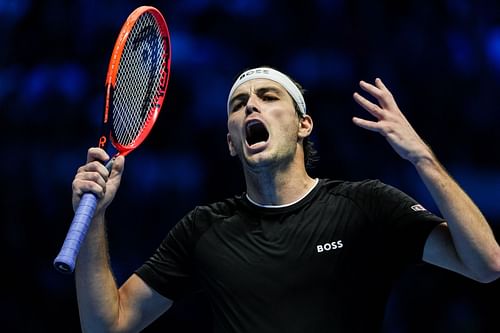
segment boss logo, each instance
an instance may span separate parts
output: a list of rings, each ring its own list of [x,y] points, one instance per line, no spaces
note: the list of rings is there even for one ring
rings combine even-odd
[[[238,79],[239,80],[243,79],[243,78],[253,74],[269,74],[269,71],[266,69],[257,69],[255,70],[250,70],[242,74]]]
[[[320,253],[325,251],[329,251],[339,249],[343,247],[342,239],[337,241],[335,241],[328,243],[326,243],[322,245],[317,245],[317,252]]]

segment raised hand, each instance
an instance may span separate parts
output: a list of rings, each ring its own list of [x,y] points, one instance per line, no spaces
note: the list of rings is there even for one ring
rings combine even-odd
[[[100,212],[108,206],[113,199],[119,186],[124,166],[124,156],[119,156],[114,160],[111,172],[101,163],[109,159],[108,154],[103,150],[99,148],[90,148],[88,151],[86,164],[79,168],[72,184],[73,194],[72,201],[75,211],[84,192],[91,192],[95,194],[100,198],[96,212]]]
[[[384,136],[396,152],[403,158],[415,164],[422,158],[433,156],[430,149],[416,132],[400,110],[391,93],[383,83],[381,79],[377,78],[374,85],[361,80],[359,86],[365,91],[375,98],[379,102],[377,104],[370,101],[357,92],[353,94],[354,100],[367,111],[377,119],[373,120],[368,120],[355,117],[352,118],[354,124],[365,129],[377,132]]]

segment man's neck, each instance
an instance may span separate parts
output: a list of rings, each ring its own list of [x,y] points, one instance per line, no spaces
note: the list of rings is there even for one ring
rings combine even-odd
[[[287,205],[300,199],[312,189],[316,183],[316,180],[310,177],[304,168],[290,168],[286,170],[276,170],[272,172],[255,172],[247,171],[245,175],[247,187],[247,194],[251,200],[261,205]]]

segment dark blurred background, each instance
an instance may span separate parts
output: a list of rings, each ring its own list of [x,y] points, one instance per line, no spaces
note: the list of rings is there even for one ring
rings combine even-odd
[[[172,71],[166,102],[155,129],[145,143],[128,157],[121,190],[109,211],[109,233],[112,264],[119,284],[149,256],[175,222],[196,205],[208,203],[244,191],[239,162],[228,155],[226,144],[226,97],[236,75],[245,68],[268,64],[290,74],[305,86],[308,111],[315,120],[314,138],[321,160],[311,172],[312,176],[354,180],[374,177],[398,187],[438,214],[437,210],[411,165],[400,159],[381,136],[353,126],[351,116],[370,117],[351,100],[360,79],[371,81],[381,77],[416,130],[431,146],[444,165],[482,209],[498,238],[500,231],[500,130],[499,98],[500,94],[500,3],[496,1],[381,1],[357,0],[266,1],[262,0],[104,1],[91,0],[65,1],[0,0],[0,116],[3,136],[1,246],[3,267],[0,303],[1,332],[76,332],[80,331],[73,277],[59,274],[52,267],[73,216],[71,205],[71,182],[77,168],[85,161],[87,147],[97,145],[108,61],[116,37],[127,15],[138,5],[155,5],[167,18],[172,38]],[[482,285],[440,269],[425,265],[409,269],[394,288],[387,310],[384,332],[498,332],[500,282]],[[148,328],[146,332],[210,332],[210,318],[204,298],[194,294]]]

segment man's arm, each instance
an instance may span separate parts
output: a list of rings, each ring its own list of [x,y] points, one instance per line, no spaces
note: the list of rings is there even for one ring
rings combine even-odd
[[[360,87],[378,100],[378,104],[373,103],[356,92],[353,96],[356,102],[377,119],[373,121],[353,117],[353,121],[357,126],[380,133],[400,156],[412,163],[432,196],[441,213],[447,222],[436,227],[429,236],[425,245],[423,257],[425,261],[459,273],[481,282],[491,282],[500,277],[500,248],[489,225],[481,212],[471,199],[460,187],[445,170],[429,147],[418,135],[399,109],[392,95],[379,78],[375,80],[375,85],[360,81]]]
[[[117,158],[109,175],[107,170],[99,161],[104,161],[108,159],[107,155],[102,149],[91,148],[88,153],[87,163],[79,169],[73,183],[73,205],[76,209],[82,193],[93,192],[100,198],[94,217],[77,259],[75,274],[77,294],[81,325],[83,332],[137,332],[145,327],[170,307],[172,302],[151,289],[138,276],[133,275],[118,289],[110,267],[104,215],[106,208],[112,201],[119,186],[124,164],[124,158]]]

